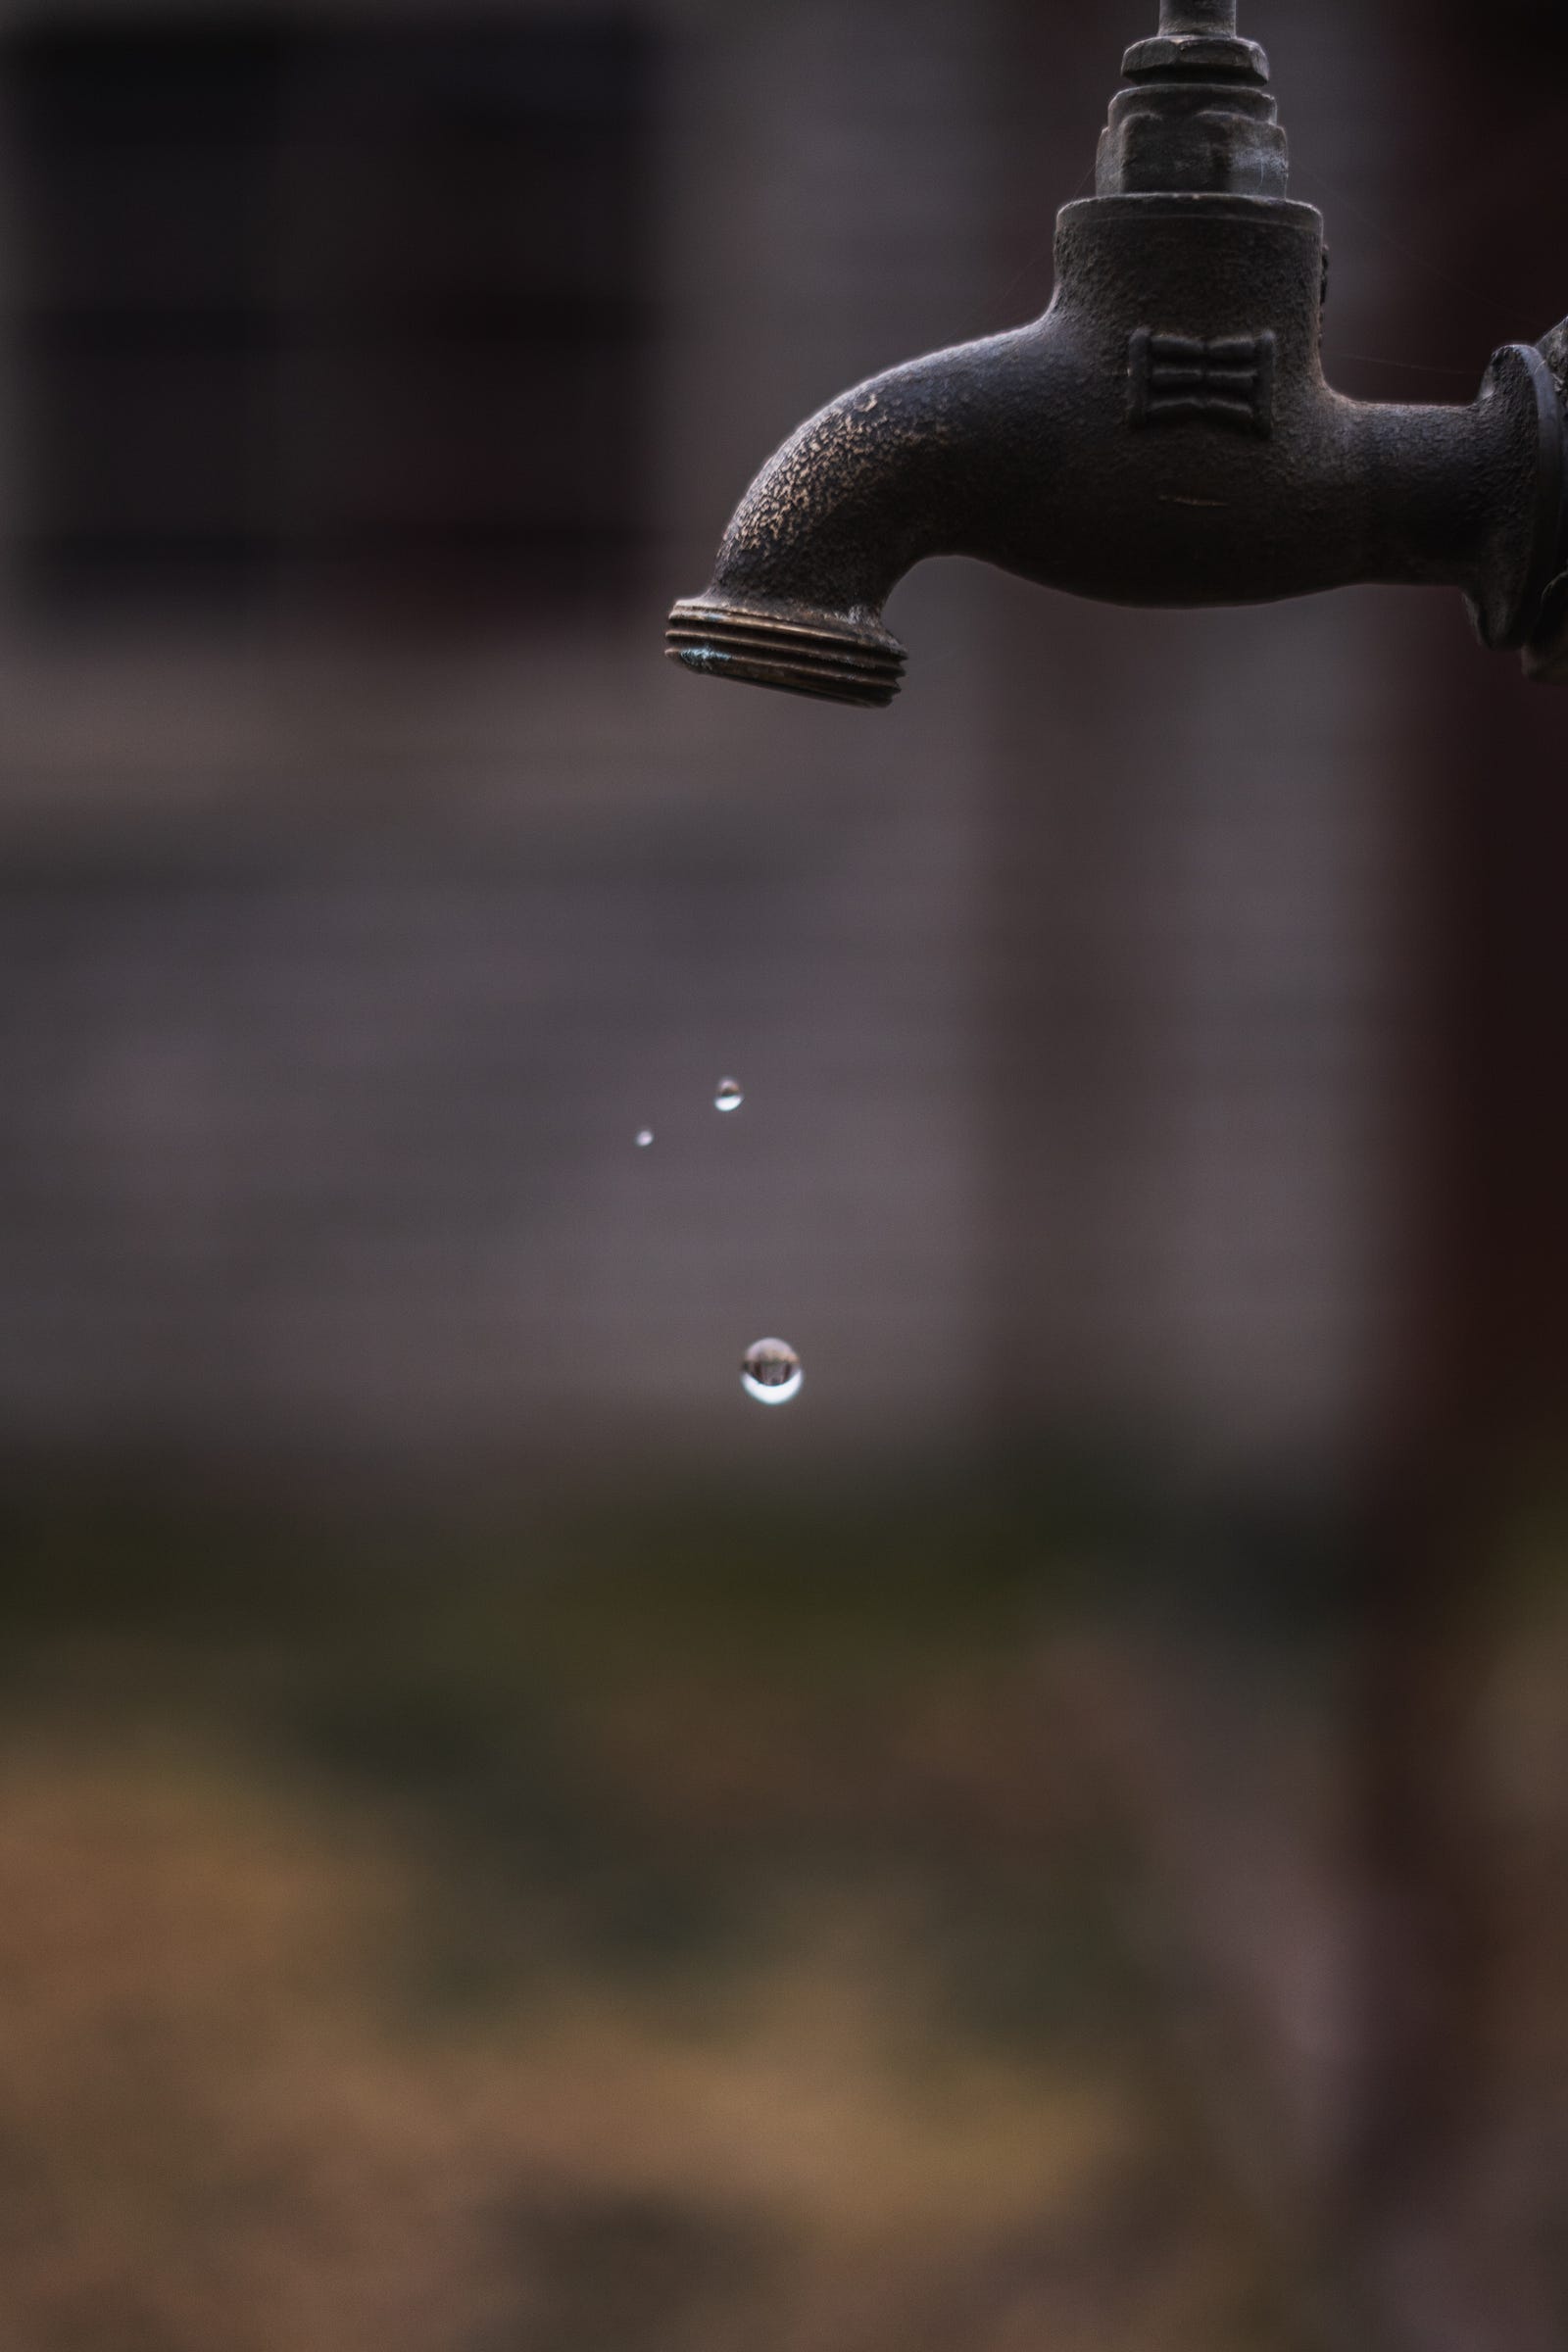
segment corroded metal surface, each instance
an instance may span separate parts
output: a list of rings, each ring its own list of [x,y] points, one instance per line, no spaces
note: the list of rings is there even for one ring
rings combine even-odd
[[[943,553],[978,557],[1041,584],[1121,604],[1190,606],[1268,601],[1362,582],[1437,584],[1463,592],[1487,645],[1524,649],[1529,675],[1568,684],[1568,321],[1541,344],[1499,350],[1469,407],[1356,403],[1324,379],[1319,343],[1326,259],[1321,215],[1286,195],[1287,155],[1261,49],[1237,37],[1235,0],[1164,0],[1158,36],[1132,48],[1100,151],[1096,197],[1066,206],[1057,220],[1055,295],[1043,318],[1019,330],[910,363],[850,392],[800,428],[758,477],[729,526],[710,590],[673,609],[668,654],[698,673],[875,708],[898,693],[905,653],[881,623],[887,596],[914,563]]]

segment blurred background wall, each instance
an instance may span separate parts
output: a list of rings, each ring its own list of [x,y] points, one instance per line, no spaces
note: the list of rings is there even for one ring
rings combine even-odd
[[[1559,1594],[1563,1311],[1562,706],[1474,644],[1459,601],[1370,591],[1250,613],[1120,613],[940,564],[898,592],[910,681],[885,717],[701,689],[659,659],[668,599],[700,586],[737,492],[794,422],[858,376],[1044,308],[1055,207],[1085,191],[1120,51],[1153,17],[1030,3],[359,0],[7,0],[0,12],[0,1407],[11,1704],[0,1813],[0,2159],[14,2187],[0,2330],[29,2352],[528,2345],[540,2352],[1354,2345],[1357,2352],[1535,2352],[1568,2325],[1562,2203],[1568,1614]],[[1559,318],[1568,38],[1547,6],[1255,1],[1295,154],[1293,188],[1329,216],[1329,372],[1361,397],[1470,399],[1492,349]],[[764,1415],[739,1394],[741,1350],[777,1330],[807,1360],[801,1404]]]
[[[488,10],[75,7],[6,19],[5,731],[11,1002],[0,1399],[13,1446],[393,1468],[415,1450],[445,1467],[725,1454],[779,1437],[737,1428],[732,1366],[750,1337],[780,1324],[808,1351],[821,1408],[783,1441],[813,1454],[970,1449],[1005,1414],[1165,1428],[1241,1452],[1332,1453],[1376,1390],[1397,1237],[1387,1180],[1412,968],[1399,760],[1406,607],[1366,594],[1285,613],[1157,619],[1077,611],[949,565],[904,592],[919,690],[881,725],[693,693],[658,664],[649,616],[671,584],[701,579],[737,487],[801,413],[897,356],[1010,322],[1048,298],[1052,215],[1087,172],[1121,32],[1045,10]],[[1298,153],[1371,218],[1336,220],[1335,355],[1408,348],[1377,317],[1412,270],[1388,241],[1403,161],[1384,122],[1395,24],[1317,9],[1279,60]],[[1423,362],[1345,359],[1354,384],[1409,391]],[[706,1105],[732,1064],[752,1102],[722,1130]],[[1479,674],[1452,611],[1434,626]]]

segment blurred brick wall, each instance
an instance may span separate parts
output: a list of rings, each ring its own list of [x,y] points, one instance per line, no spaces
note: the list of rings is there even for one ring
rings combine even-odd
[[[1083,187],[1121,46],[1151,11],[1068,25],[1051,12],[806,0],[749,13],[694,4],[640,9],[655,41],[645,588],[473,628],[380,640],[335,613],[40,615],[13,570],[0,644],[0,1443],[94,1452],[163,1447],[323,1457],[814,1464],[968,1447],[989,1429],[1102,1421],[1272,1460],[1334,1456],[1376,1388],[1398,1254],[1389,1126],[1410,989],[1388,744],[1397,732],[1406,602],[1365,595],[1243,616],[1150,616],[1077,609],[962,566],[936,567],[901,592],[894,618],[914,654],[906,698],[879,720],[698,689],[658,661],[664,601],[704,580],[712,542],[745,476],[805,412],[859,374],[1043,306],[1054,206]],[[1376,315],[1396,252],[1396,159],[1368,133],[1387,87],[1382,21],[1340,6],[1298,20],[1258,3],[1298,159],[1298,191],[1328,204],[1337,259],[1330,351],[1378,353]],[[782,1433],[740,1408],[734,1363],[751,1338],[780,1329],[808,1357],[810,1401]],[[16,504],[27,462],[12,368],[0,442]],[[708,1108],[712,1082],[732,1069],[750,1098],[732,1122]],[[418,14],[345,7],[323,24]]]

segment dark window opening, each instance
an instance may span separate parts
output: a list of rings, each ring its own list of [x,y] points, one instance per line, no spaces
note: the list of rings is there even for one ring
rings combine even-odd
[[[21,372],[20,553],[24,586],[37,598],[82,606],[258,605],[433,620],[618,597],[632,584],[646,532],[647,172],[653,61],[637,25],[550,22],[312,31],[286,24],[93,26],[17,34],[0,51],[19,232],[17,346]]]

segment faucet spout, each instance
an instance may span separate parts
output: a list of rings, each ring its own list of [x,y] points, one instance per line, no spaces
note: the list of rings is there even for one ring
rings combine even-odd
[[[881,623],[882,609],[895,586],[916,563],[939,554],[984,553],[993,479],[1004,459],[1001,430],[1008,386],[1021,386],[1034,368],[1027,329],[906,364],[854,389],[801,426],[756,478],[727,530],[709,591],[674,606],[667,638],[671,658],[694,671],[866,707],[885,706],[898,693],[906,653]],[[1050,465],[1042,445],[1036,463]]]
[[[670,658],[698,673],[872,708],[898,693],[906,657],[882,619],[886,600],[912,564],[939,554],[977,557],[1039,583],[1114,603],[1188,606],[1266,601],[1364,582],[1447,585],[1463,591],[1487,645],[1524,647],[1530,674],[1568,683],[1568,331],[1498,352],[1469,407],[1359,404],[1337,394],[1322,376],[1319,328],[1326,274],[1321,216],[1286,195],[1287,155],[1261,49],[1236,36],[1236,0],[1161,0],[1160,32],[1129,50],[1100,153],[1096,195],[1060,213],[1054,301],[1034,324],[897,368],[846,394],[800,428],[757,477],[728,527],[709,590],[674,606],[667,638]]]

